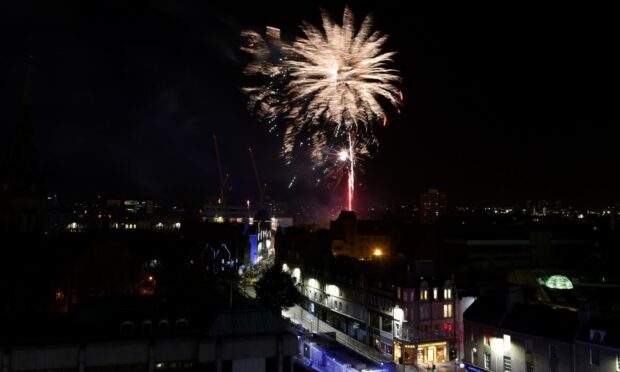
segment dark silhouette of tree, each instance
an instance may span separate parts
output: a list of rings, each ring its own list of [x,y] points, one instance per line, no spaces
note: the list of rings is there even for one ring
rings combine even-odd
[[[302,297],[296,286],[295,281],[290,274],[282,270],[282,264],[280,260],[275,260],[273,264],[263,272],[261,277],[255,285],[256,297],[261,304],[266,307],[277,311],[291,307],[300,302]]]

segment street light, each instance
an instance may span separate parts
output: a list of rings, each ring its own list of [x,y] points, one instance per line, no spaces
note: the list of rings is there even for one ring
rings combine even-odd
[[[154,276],[150,275],[149,274],[148,279],[147,277],[148,282],[152,283],[152,289],[154,295],[155,293],[156,281]]]

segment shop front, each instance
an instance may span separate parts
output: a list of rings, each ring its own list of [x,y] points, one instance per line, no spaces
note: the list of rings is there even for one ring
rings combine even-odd
[[[449,357],[449,350],[447,341],[417,344],[395,341],[394,344],[394,361],[399,364],[408,365],[427,365],[447,361]]]
[[[441,362],[444,362],[448,360],[448,345],[446,341],[438,342],[421,344],[417,345],[417,364],[429,364]]]

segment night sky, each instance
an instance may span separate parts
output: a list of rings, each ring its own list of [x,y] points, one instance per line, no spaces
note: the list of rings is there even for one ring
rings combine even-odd
[[[39,154],[48,189],[66,198],[120,197],[147,198],[193,205],[219,192],[212,134],[218,134],[224,166],[231,175],[230,200],[256,199],[257,192],[247,149],[254,146],[262,179],[269,184],[267,193],[274,199],[327,203],[343,202],[344,188],[333,190],[313,186],[314,175],[304,171],[292,189],[287,188],[294,171],[278,156],[280,142],[246,111],[246,97],[239,91],[247,80],[241,72],[248,59],[240,50],[242,28],[261,30],[268,24],[282,28],[285,40],[297,36],[299,19],[318,24],[320,2],[256,3],[249,5],[233,1],[57,1],[3,1],[0,5],[0,151],[5,154],[9,135],[16,122],[28,55],[34,55],[33,106]],[[366,164],[358,189],[359,205],[418,201],[418,194],[431,186],[446,190],[451,204],[511,204],[533,199],[561,200],[568,204],[600,206],[619,200],[618,153],[619,95],[618,24],[611,9],[512,8],[404,9],[403,1],[349,2],[358,19],[372,11],[376,27],[392,35],[386,49],[397,50],[396,65],[402,72],[405,106],[401,115],[391,118],[390,126],[377,130],[381,148]],[[324,1],[322,5],[336,18],[341,18],[344,1]]]

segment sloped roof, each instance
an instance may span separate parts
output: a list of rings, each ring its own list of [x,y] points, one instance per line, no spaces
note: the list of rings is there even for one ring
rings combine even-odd
[[[505,295],[498,293],[494,293],[478,298],[464,313],[464,320],[496,327],[499,326],[500,322],[506,311]]]
[[[513,309],[507,315],[501,325],[501,328],[518,332],[551,339],[570,342],[574,339],[579,328],[579,323],[578,312],[566,309],[556,308],[541,304],[532,304],[520,303],[514,305]]]
[[[216,317],[210,328],[208,329],[207,334],[212,337],[220,337],[256,335],[282,332],[285,329],[281,319],[276,313],[266,310],[255,310],[229,311],[220,312]]]

